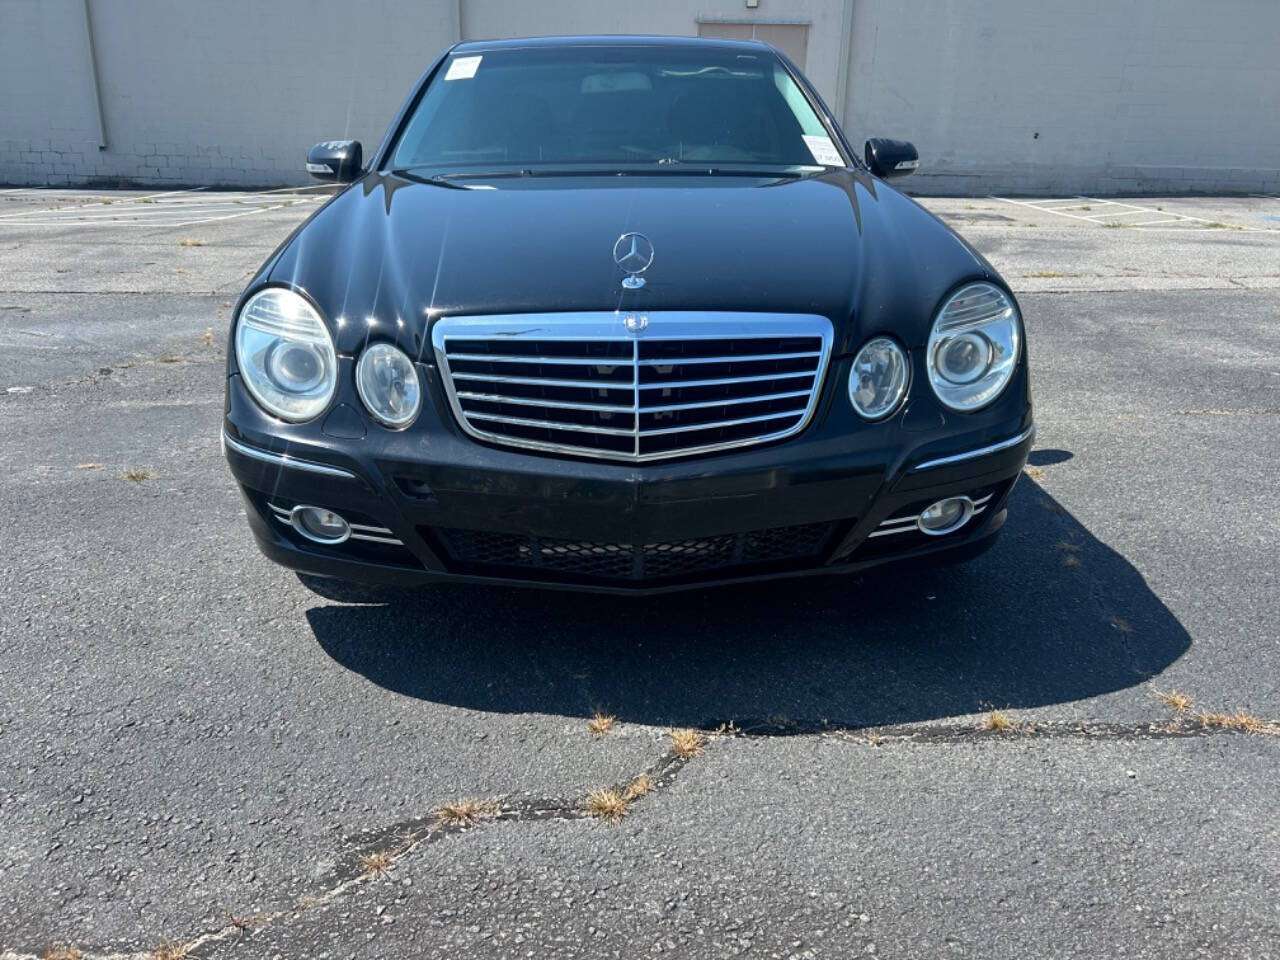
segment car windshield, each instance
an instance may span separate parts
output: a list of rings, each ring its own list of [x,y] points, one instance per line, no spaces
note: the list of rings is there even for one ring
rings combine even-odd
[[[682,164],[786,167],[844,165],[813,107],[779,59],[766,49],[622,45],[515,48],[453,54],[444,62],[410,118],[394,151],[393,169],[437,168],[439,174],[584,166],[627,168]]]

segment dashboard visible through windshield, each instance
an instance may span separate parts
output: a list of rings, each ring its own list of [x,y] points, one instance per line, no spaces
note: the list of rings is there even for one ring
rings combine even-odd
[[[845,164],[813,107],[778,57],[766,49],[754,50],[621,46],[544,49],[535,47],[452,53],[440,67],[406,125],[394,151],[392,168],[449,170],[601,165],[627,168],[681,164],[804,167]]]

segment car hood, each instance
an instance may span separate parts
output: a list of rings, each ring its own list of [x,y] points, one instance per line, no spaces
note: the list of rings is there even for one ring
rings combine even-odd
[[[291,286],[309,295],[332,325],[340,353],[355,353],[369,337],[386,338],[428,361],[429,322],[438,316],[537,312],[690,310],[807,313],[827,316],[836,327],[836,353],[850,352],[872,333],[889,332],[911,347],[926,341],[933,313],[944,294],[963,280],[996,277],[985,260],[917,203],[864,173],[832,170],[821,175],[784,180],[720,176],[526,177],[450,186],[373,173],[333,198],[283,245],[258,279]],[[640,290],[626,290],[612,251],[621,234],[634,230],[648,237],[655,253]]]

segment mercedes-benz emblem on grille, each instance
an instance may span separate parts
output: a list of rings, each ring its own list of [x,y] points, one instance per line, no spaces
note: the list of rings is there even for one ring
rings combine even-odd
[[[647,237],[640,233],[628,232],[619,237],[614,247],[613,254],[615,262],[629,275],[621,282],[626,289],[637,289],[644,286],[645,280],[639,275],[648,269],[654,258],[654,247]]]
[[[624,319],[624,326],[627,331],[631,333],[641,333],[648,325],[648,317],[643,314],[628,314]]]

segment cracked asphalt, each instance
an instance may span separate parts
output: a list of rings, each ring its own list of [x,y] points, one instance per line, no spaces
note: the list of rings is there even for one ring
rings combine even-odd
[[[1030,206],[994,197],[923,201],[985,253],[1018,291],[1028,325],[1039,436],[999,546],[966,567],[702,592],[639,601],[471,587],[327,597],[257,554],[217,443],[228,308],[255,267],[314,206],[316,194],[222,195],[17,190],[0,195],[0,497],[0,959],[131,957],[268,958],[539,957],[1280,957],[1280,609],[1275,467],[1280,448],[1280,198],[1141,198],[1134,205],[1166,214],[1169,226],[1104,228],[1089,198]],[[590,790],[626,787],[645,772],[654,784],[615,826],[587,816]],[[470,826],[447,823],[436,811],[464,799],[490,800]],[[688,759],[672,753],[671,728],[699,729],[704,749]],[[596,709],[618,718],[603,737],[586,728]],[[1156,698],[1173,690],[1194,700],[1181,714]]]

